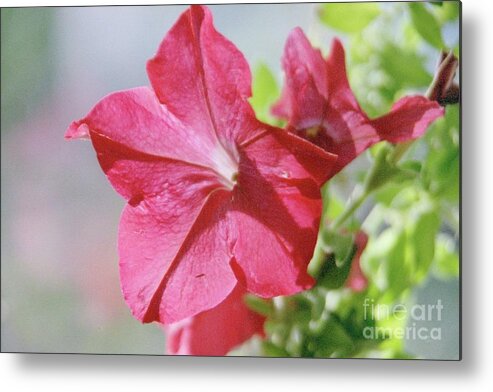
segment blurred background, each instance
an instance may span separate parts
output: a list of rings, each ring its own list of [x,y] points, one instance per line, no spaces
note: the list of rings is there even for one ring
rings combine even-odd
[[[82,117],[102,97],[110,92],[148,84],[144,66],[185,6],[141,6],[128,7],[5,8],[1,10],[1,335],[1,351],[163,354],[165,347],[164,335],[158,325],[142,325],[132,317],[120,292],[116,244],[119,216],[124,203],[112,189],[100,169],[90,142],[66,142],[62,136],[71,121]],[[320,24],[318,4],[224,5],[211,6],[217,28],[243,52],[252,68],[261,62],[267,65],[279,83],[282,79],[280,60],[285,40],[292,27],[301,26],[326,54],[332,36],[340,34]],[[446,358],[458,354],[458,279],[441,281],[430,279],[417,289],[415,295],[422,303],[435,303],[437,298],[446,299],[445,316],[449,330],[437,347],[410,341],[407,348],[415,355],[426,357],[438,351]],[[365,109],[373,115],[389,107],[397,89],[386,95],[380,86],[386,81],[380,72],[368,72],[369,64],[375,68],[363,42],[353,54],[355,67],[350,71],[351,81]],[[438,52],[427,44],[419,44],[419,53],[424,63],[417,71],[410,56],[408,65],[385,60],[383,69],[415,81],[416,91],[423,92],[430,78]],[[386,4],[393,22],[386,21],[366,37],[378,41],[379,34],[389,38],[402,19],[402,4]],[[443,26],[443,36],[448,46],[454,47],[459,41],[458,23]],[[392,47],[376,42],[387,55],[393,57]],[[343,196],[346,191],[342,180],[339,185]]]

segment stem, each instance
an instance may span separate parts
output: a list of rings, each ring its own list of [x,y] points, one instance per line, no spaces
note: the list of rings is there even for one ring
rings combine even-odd
[[[436,101],[443,105],[449,94],[449,90],[454,89],[453,81],[458,65],[458,60],[451,51],[447,53],[442,51],[436,71],[433,79],[425,95],[428,99]],[[457,103],[456,101],[451,103]]]
[[[344,211],[333,221],[332,225],[332,229],[336,230],[342,226],[342,224],[346,222],[363,203],[369,194],[370,192],[366,191],[360,191],[358,195],[352,196],[350,202],[346,207]]]
[[[308,272],[313,278],[318,279],[319,276],[328,256],[323,249],[323,246],[316,246],[314,254],[310,263],[308,267]],[[319,241],[323,240],[319,236]]]
[[[416,141],[412,140],[410,141],[401,143],[396,145],[392,151],[389,155],[388,159],[389,163],[396,165],[399,161],[410,148],[413,144]]]
[[[425,95],[426,98],[436,101],[443,106],[453,103],[457,103],[459,98],[458,87],[453,84],[453,80],[458,66],[458,61],[451,50],[447,53],[442,51],[440,57],[434,77]],[[394,150],[389,157],[389,162],[391,163],[396,164],[409,149],[416,140],[413,140],[396,145]]]

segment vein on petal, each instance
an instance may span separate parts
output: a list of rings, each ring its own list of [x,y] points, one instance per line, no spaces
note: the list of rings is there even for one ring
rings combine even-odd
[[[218,176],[222,176],[222,174],[218,172],[211,167],[206,166],[193,162],[182,159],[177,158],[158,155],[153,154],[135,149],[136,148],[126,146],[126,145],[111,138],[91,128],[90,130],[90,134],[94,134],[101,138],[105,139],[114,144],[129,150],[134,153],[142,156],[143,160],[164,161],[169,161],[183,164],[199,168],[209,172],[211,172]]]
[[[210,100],[208,92],[208,87],[207,82],[205,76],[204,67],[204,63],[201,45],[201,31],[197,31],[193,18],[193,7],[189,15],[190,15],[190,25],[194,40],[196,44],[194,46],[196,54],[196,58],[199,63],[198,72],[202,87],[202,92],[206,106],[209,117],[215,137],[218,143],[233,160],[235,159],[230,152],[224,145],[221,140],[218,132],[217,125]],[[206,13],[204,12],[202,21],[200,23],[200,30],[202,29],[202,26],[206,18]]]
[[[160,319],[159,310],[168,281],[179,266],[182,254],[186,251],[190,241],[190,238],[199,221],[203,218],[202,215],[204,211],[212,201],[213,197],[219,197],[218,193],[222,191],[227,192],[226,190],[220,188],[212,191],[209,194],[202,205],[195,219],[190,226],[188,231],[176,253],[164,274],[150,301],[146,311],[142,319],[143,324],[156,321],[155,315],[158,314],[158,320],[161,322],[167,322]],[[181,286],[181,290],[185,289]]]

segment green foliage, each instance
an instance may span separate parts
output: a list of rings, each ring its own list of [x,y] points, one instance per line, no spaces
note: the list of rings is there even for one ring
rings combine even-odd
[[[351,262],[356,250],[351,239],[347,236],[339,235],[340,236],[333,235],[331,244],[334,248],[334,251],[330,251],[323,254],[323,265],[318,274],[318,283],[328,288],[333,289],[342,287],[347,279],[351,266]]]
[[[423,183],[427,190],[436,197],[441,197],[446,200],[455,203],[459,200],[459,181],[458,183],[460,161],[459,130],[459,111],[457,106],[451,106],[447,108],[445,119],[438,120],[425,137],[425,141],[430,152],[425,160],[423,170]]]
[[[432,78],[430,73],[425,69],[424,62],[424,57],[419,55],[411,49],[402,48],[392,43],[387,43],[380,52],[380,65],[387,75],[391,75],[395,82],[386,85],[384,91],[388,93],[388,97],[394,97],[395,93],[403,89],[414,87],[423,87],[428,86]]]
[[[363,313],[363,305],[364,297],[360,295],[354,296],[346,290],[329,291],[319,286],[314,289],[292,297],[284,298],[276,298],[274,303],[278,312],[266,322],[266,329],[269,339],[263,342],[263,351],[265,355],[273,356],[314,357],[349,357],[359,355],[379,345],[381,341],[371,341],[364,338],[360,332],[366,327],[373,327],[376,321],[369,317],[365,317]]]
[[[406,257],[406,234],[403,228],[399,228],[392,227],[385,230],[376,238],[372,239],[365,252],[364,264],[367,268],[370,277],[381,291],[390,294],[394,297],[398,297],[405,288],[409,285],[410,268],[409,261]]]
[[[421,40],[413,27],[406,20],[401,21],[404,27],[400,39],[396,39],[392,34],[386,32],[392,28],[390,20],[382,19],[360,34],[355,34],[351,39],[349,67],[348,69],[350,81],[360,103],[365,110],[372,117],[380,116],[390,109],[391,105],[408,90],[416,91],[425,90],[432,79],[432,75],[426,68],[426,58],[417,49],[417,43]]]
[[[434,10],[437,18],[442,24],[446,22],[454,21],[459,17],[460,11],[460,3],[457,1],[448,1],[442,2],[442,6],[438,9]]]
[[[433,205],[428,205],[423,208],[416,209],[412,215],[413,215],[407,228],[409,240],[408,247],[415,270],[414,272],[416,281],[419,282],[424,279],[427,275],[434,256],[435,248],[435,238],[440,225],[439,215]]]
[[[255,296],[253,295],[248,294],[244,296],[244,300],[248,307],[258,313],[264,316],[268,316],[272,315],[273,311],[272,303],[271,302]]]
[[[394,161],[395,155],[390,152],[399,153],[399,145],[393,152],[388,144],[382,144],[383,146],[378,151],[375,157],[373,166],[368,172],[364,185],[366,193],[370,193],[380,188],[384,185],[390,182],[399,183],[401,184],[416,177],[419,172],[421,167],[419,162],[411,161],[405,162],[404,164],[398,165]],[[406,144],[401,145],[406,147]]]
[[[433,269],[434,275],[439,278],[446,280],[456,278],[459,276],[460,269],[459,266],[459,259],[453,239],[443,234],[437,237]]]
[[[441,35],[441,29],[437,20],[431,12],[426,7],[424,3],[418,2],[410,2],[408,4],[412,20],[417,32],[421,35],[423,39],[431,45],[440,50],[446,47]]]
[[[326,222],[322,221],[322,227],[327,226],[327,223],[334,220],[343,212],[344,208],[344,203],[338,198],[335,195],[330,193],[329,182],[322,189],[322,194],[324,201],[324,207],[323,216]]]
[[[270,109],[279,96],[279,89],[276,80],[274,76],[266,65],[261,63],[256,68],[253,76],[252,93],[252,97],[250,98],[250,102],[256,113],[258,119],[272,125],[276,125],[276,121],[270,113]]]
[[[322,22],[329,27],[342,32],[349,33],[353,33],[361,31],[378,16],[380,12],[380,6],[376,3],[356,3],[352,4],[348,3],[330,3],[328,4],[324,4],[319,10],[319,17]]]

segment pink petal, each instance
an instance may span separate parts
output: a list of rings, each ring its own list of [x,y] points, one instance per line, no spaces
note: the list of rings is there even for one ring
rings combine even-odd
[[[166,324],[181,320],[213,307],[222,302],[235,286],[236,280],[230,266],[232,256],[228,244],[228,227],[224,220],[224,211],[222,207],[228,197],[228,192],[221,190],[211,193],[206,202],[197,208],[198,203],[193,196],[193,188],[187,192],[192,196],[188,200],[181,196],[176,203],[165,202],[151,206],[145,204],[136,208],[127,205],[121,220],[119,238],[120,268],[122,287],[126,301],[132,309],[134,316],[144,322],[159,321]],[[190,184],[183,184],[184,188]]]
[[[247,101],[251,94],[251,74],[245,58],[231,42],[215,30],[210,12],[206,7],[192,6],[180,18],[163,40],[155,57],[148,62],[147,68],[150,81],[159,99],[172,112],[185,123],[193,128],[216,136],[222,144],[230,144],[234,141],[241,143],[256,134],[253,111]]]
[[[372,120],[372,124],[376,129],[381,138],[393,143],[403,142],[417,138],[423,135],[429,125],[435,120],[444,115],[444,108],[439,105],[436,101],[432,101],[422,96],[407,96],[396,102],[389,113],[376,119]]]
[[[273,108],[273,114],[289,119],[289,125],[297,129],[302,129],[321,125],[326,109],[328,82],[325,62],[319,50],[315,50],[311,45],[300,28],[296,28],[292,31],[287,40],[282,60],[283,69],[286,75],[286,84],[283,89],[280,101]]]
[[[263,336],[263,325],[265,318],[250,310],[243,301],[243,297],[246,292],[241,286],[237,286],[225,300],[215,307],[193,317],[165,327],[167,337],[166,344],[168,353],[174,355],[202,355],[221,356],[225,355],[235,347],[241,344],[256,334]]]
[[[332,170],[333,176],[368,148],[379,141],[401,142],[413,139],[420,136],[431,122],[443,115],[443,111],[436,102],[429,101],[424,97],[405,97],[395,105],[390,113],[375,120],[370,120],[360,107],[349,85],[346,70],[344,49],[340,41],[335,39],[332,44],[331,52],[322,69],[321,65],[322,59],[319,51],[312,47],[301,30],[296,28],[290,35],[286,44],[283,60],[283,66],[286,76],[286,82],[281,98],[273,109],[273,113],[288,120],[288,129],[331,153],[338,155],[338,160]]]
[[[363,291],[368,285],[368,281],[361,268],[360,261],[361,256],[363,252],[366,247],[368,241],[368,237],[363,231],[359,231],[356,235],[355,244],[357,248],[356,252],[352,261],[350,272],[346,284],[346,286],[357,292]]]
[[[160,103],[152,90],[146,87],[140,87],[133,89],[114,93],[107,96],[97,103],[88,115],[83,119],[71,124],[66,134],[66,138],[87,137],[89,131],[111,140],[136,152],[202,166],[213,167],[214,163],[210,155],[204,154],[204,151],[210,151],[215,149],[217,145],[217,140],[204,132],[195,132],[184,125]]]
[[[84,124],[81,124],[77,121],[73,121],[70,125],[66,132],[65,137],[67,140],[72,139],[84,139],[88,140],[90,139],[88,126]]]
[[[294,117],[293,113],[294,107],[293,109],[294,104],[290,101],[292,100],[292,95],[290,91],[286,84],[282,89],[280,97],[277,102],[274,103],[270,109],[272,114],[282,119],[288,120],[292,117]]]
[[[336,38],[333,40],[331,50],[327,60],[328,88],[328,94],[331,106],[338,111],[353,111],[358,113],[362,111],[350,87],[346,71],[345,56],[344,48],[340,40]]]
[[[174,200],[168,198],[162,201],[141,202],[137,207],[126,205],[120,224],[118,246],[120,258],[120,272],[122,288],[125,298],[135,317],[144,322],[159,321],[163,323],[171,323],[193,315],[216,305],[226,297],[236,284],[236,279],[230,268],[231,254],[228,248],[228,241],[219,208],[227,196],[227,192],[220,190],[211,194],[205,203],[200,199],[200,195],[194,195],[194,184],[177,182],[174,186],[177,191],[186,191]]]
[[[240,176],[233,194],[233,219],[238,235],[234,248],[235,260],[239,267],[234,271],[250,292],[263,297],[292,294],[311,287],[314,281],[306,272],[307,266],[312,256],[318,232],[321,207],[320,187],[325,181],[335,158],[295,136],[277,129],[271,129],[269,133],[247,146],[241,151]]]

